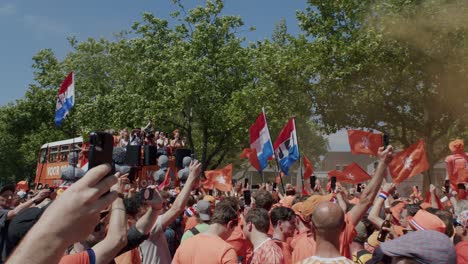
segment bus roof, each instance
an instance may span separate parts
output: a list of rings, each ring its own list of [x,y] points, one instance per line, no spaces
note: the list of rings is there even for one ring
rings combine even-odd
[[[45,144],[41,146],[41,149],[45,149],[44,148],[57,146],[70,144],[75,143],[82,143],[83,141],[82,137],[77,137],[73,139],[68,139],[59,141],[51,142]]]

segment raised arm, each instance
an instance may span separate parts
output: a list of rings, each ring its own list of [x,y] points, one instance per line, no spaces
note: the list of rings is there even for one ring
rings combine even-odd
[[[379,190],[383,180],[385,173],[386,169],[392,158],[393,154],[393,148],[390,144],[385,150],[381,146],[378,151],[378,157],[379,161],[378,166],[374,175],[368,185],[364,190],[361,195],[359,203],[352,208],[348,214],[350,217],[353,224],[357,225],[360,220],[364,215],[372,204]]]
[[[382,194],[384,195],[379,195],[376,199],[372,208],[369,214],[368,219],[371,223],[373,223],[376,229],[380,229],[384,221],[384,219],[380,218],[379,214],[380,214],[382,207],[382,206],[386,200],[385,196],[390,196],[393,192],[396,186],[392,183],[387,183],[383,186],[382,190]]]
[[[78,241],[84,241],[99,221],[100,211],[108,207],[117,197],[117,192],[108,190],[117,182],[117,178],[113,175],[106,176],[112,168],[108,165],[100,165],[87,172],[86,175],[68,189],[55,201],[50,205],[39,220],[28,233],[7,261],[7,263],[26,263],[30,264],[49,263],[58,263],[63,254],[68,246]]]
[[[190,196],[190,193],[195,184],[197,179],[201,172],[201,164],[197,161],[192,161],[189,167],[189,175],[187,180],[183,188],[177,197],[172,206],[169,210],[160,216],[162,219],[161,221],[163,229],[164,229],[174,221],[184,210],[188,200]]]
[[[433,184],[430,184],[431,203],[431,207],[436,209],[440,209],[438,204],[437,199],[435,194],[436,188]]]
[[[46,198],[50,196],[50,190],[46,189],[44,189],[39,192],[35,197],[19,205],[13,209],[7,212],[7,220],[11,220],[13,218],[22,211],[34,205],[34,204],[38,204],[40,203]]]
[[[112,204],[109,224],[108,227],[108,231],[106,237],[92,248],[95,254],[96,258],[96,264],[106,264],[111,262],[120,251],[127,243],[127,220],[125,207],[122,198],[117,198]],[[123,178],[120,178],[118,183],[111,188],[117,192],[121,192],[123,187],[125,184]]]

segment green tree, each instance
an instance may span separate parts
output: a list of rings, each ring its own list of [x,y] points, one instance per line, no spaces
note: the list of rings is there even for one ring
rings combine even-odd
[[[466,37],[468,32],[466,14],[468,7],[467,1],[400,1],[396,0],[364,1],[359,0],[341,1],[310,0],[308,9],[298,13],[300,25],[309,39],[309,51],[315,55],[314,65],[309,74],[311,81],[309,88],[314,110],[326,131],[333,132],[339,129],[353,127],[375,128],[390,133],[392,144],[402,147],[406,147],[421,138],[425,139],[429,162],[434,164],[448,153],[447,145],[450,138],[458,136],[467,129],[467,105],[464,98],[468,95],[468,88],[466,90],[468,58]],[[426,188],[429,181],[434,181],[429,170],[425,178]]]

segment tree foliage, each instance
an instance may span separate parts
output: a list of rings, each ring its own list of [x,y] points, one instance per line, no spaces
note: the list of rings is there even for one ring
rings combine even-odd
[[[299,46],[280,23],[272,39],[248,45],[239,33],[245,25],[239,16],[222,15],[223,1],[213,0],[186,12],[180,1],[173,1],[180,7],[180,11],[173,14],[178,22],[174,25],[149,13],[143,14],[142,20],[135,23],[130,30],[121,32],[114,40],[88,38],[85,42],[70,36],[69,42],[73,50],[60,62],[51,49],[44,49],[33,58],[34,80],[24,98],[0,109],[0,135],[16,135],[0,137],[5,144],[0,145],[1,168],[0,173],[16,180],[33,175],[38,149],[43,143],[62,139],[93,130],[112,128],[116,129],[140,127],[152,120],[156,128],[166,132],[179,128],[205,169],[218,167],[228,162],[238,163],[241,149],[248,146],[248,129],[264,106],[266,108],[273,140],[290,116],[296,115],[302,153],[317,157],[326,151],[326,142],[319,133],[316,124],[310,121],[311,103],[308,99],[306,85],[308,80],[297,61],[302,59],[300,54],[304,41]],[[61,130],[53,127],[53,120],[56,94],[62,80],[72,69],[75,73],[76,104]]]
[[[451,138],[461,136],[468,128],[468,122],[466,98],[468,94],[468,54],[467,45],[468,21],[467,17],[468,5],[466,1],[438,0],[423,1],[411,0],[386,0],[374,1],[360,0],[342,1],[308,0],[309,6],[306,10],[298,12],[301,28],[305,31],[309,41],[309,51],[316,55],[313,67],[309,73],[311,80],[309,88],[314,111],[324,129],[330,133],[342,128],[355,127],[373,128],[390,133],[392,143],[404,148],[421,138],[425,139],[429,162],[434,164],[448,153],[448,143]]]

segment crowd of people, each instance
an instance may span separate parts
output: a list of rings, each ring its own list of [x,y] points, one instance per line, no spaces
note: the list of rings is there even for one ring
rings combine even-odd
[[[429,200],[423,198],[421,193],[416,192],[409,197],[401,197],[395,190],[395,185],[384,181],[388,165],[393,156],[393,147],[379,149],[377,167],[371,180],[359,189],[346,190],[338,182],[333,190],[328,186],[315,186],[310,195],[305,195],[289,185],[284,193],[264,183],[257,190],[245,182],[237,182],[229,193],[203,189],[200,183],[201,165],[196,159],[188,166],[189,174],[182,188],[160,190],[154,185],[141,190],[137,186],[129,191],[126,187],[130,182],[128,175],[110,174],[111,166],[104,164],[90,169],[84,176],[76,178],[66,190],[35,186],[30,190],[20,190],[14,186],[4,186],[0,191],[0,229],[1,263],[59,263],[82,264],[107,263],[128,264],[171,263],[177,264],[244,263],[261,264],[296,263],[468,263],[468,202],[455,191],[441,186],[430,186]],[[129,136],[123,131],[119,144],[132,144],[133,131]]]

